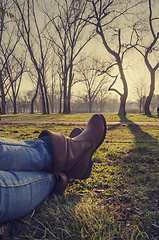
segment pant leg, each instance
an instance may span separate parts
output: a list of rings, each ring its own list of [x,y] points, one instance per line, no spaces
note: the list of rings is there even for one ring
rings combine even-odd
[[[55,174],[40,171],[36,172],[30,171],[32,172],[26,172],[0,171],[0,223],[20,218],[28,214],[32,209],[36,207],[52,192],[54,185],[56,181],[56,177]]]
[[[4,138],[0,138],[0,170],[4,170],[23,171],[39,171],[45,168],[53,161],[53,156],[51,140],[50,140],[49,136],[45,136],[35,140],[27,141],[17,140],[19,141]]]

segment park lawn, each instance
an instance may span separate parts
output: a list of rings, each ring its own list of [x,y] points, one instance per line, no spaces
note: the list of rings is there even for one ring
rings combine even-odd
[[[158,239],[159,225],[159,127],[154,125],[142,125],[142,126],[122,124],[123,125],[107,125],[107,134],[104,142],[93,156],[93,167],[91,176],[86,181],[72,180],[69,183],[64,195],[62,197],[58,197],[52,194],[43,203],[22,219],[4,224],[5,233],[3,239],[11,240],[12,239],[60,239],[99,239],[104,240],[111,236],[121,236],[124,240],[147,239]],[[1,123],[0,128],[1,137],[6,137],[14,139],[35,139],[43,129],[49,129],[53,131],[61,132],[66,135],[75,127],[84,127],[86,124],[24,124],[10,123],[5,124]]]
[[[7,114],[1,115],[2,122],[3,121],[14,121],[18,120],[23,121],[53,121],[57,122],[62,121],[70,121],[83,122],[87,122],[93,114],[94,113],[83,113],[63,114],[59,114],[55,113],[49,114],[44,114],[39,113],[35,114]],[[118,116],[118,114],[111,114],[103,113],[104,117],[105,117],[107,122],[122,121],[126,121],[143,122],[147,121],[146,122],[150,121],[151,122],[155,122],[159,121],[159,117],[155,114],[150,116],[146,116],[145,114],[127,114],[126,117]]]

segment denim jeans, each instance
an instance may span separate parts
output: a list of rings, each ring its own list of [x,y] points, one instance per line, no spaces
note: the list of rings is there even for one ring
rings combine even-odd
[[[36,207],[52,192],[54,185],[56,181],[56,177],[54,173],[50,173],[42,171],[45,167],[53,161],[53,155],[51,142],[49,137],[47,136],[31,141],[17,141],[9,139],[4,138],[0,138],[0,223],[5,222],[22,217],[29,213],[32,209]]]

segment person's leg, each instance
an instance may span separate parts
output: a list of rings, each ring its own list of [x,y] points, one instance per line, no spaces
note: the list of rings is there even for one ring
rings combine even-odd
[[[47,136],[45,137],[39,138],[35,140],[26,141],[18,140],[19,141],[4,138],[0,138],[0,170],[4,170],[23,171],[40,171],[44,169],[50,164],[53,162],[53,158],[52,145],[49,137]]]
[[[0,171],[0,223],[9,221],[20,218],[26,215],[33,209],[36,207],[51,193],[56,182],[56,174],[39,171],[37,172],[30,171],[32,172],[26,172]]]

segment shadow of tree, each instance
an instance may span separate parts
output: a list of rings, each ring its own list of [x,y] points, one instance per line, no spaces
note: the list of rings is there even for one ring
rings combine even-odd
[[[159,192],[158,188],[159,184],[158,172],[159,162],[158,164],[159,156],[158,152],[159,146],[158,138],[154,134],[152,131],[152,136],[150,130],[153,127],[150,125],[145,125],[143,127],[129,120],[127,117],[119,116],[121,124],[112,125],[108,125],[108,131],[114,130],[120,128],[121,125],[128,123],[127,126],[130,130],[134,137],[133,144],[134,142],[134,146],[131,152],[125,158],[115,161],[115,164],[121,161],[121,170],[125,179],[123,183],[126,183],[125,187],[126,191],[132,190],[131,194],[132,200],[133,198],[132,204],[134,219],[138,219],[138,224],[136,220],[135,220],[138,225],[139,223],[141,229],[151,236],[154,234],[154,236],[158,236],[158,229],[154,227],[156,223],[158,227],[158,218],[159,200]],[[125,199],[122,204],[125,205]],[[142,226],[148,226],[147,228]],[[158,239],[157,237],[153,239]],[[158,128],[156,125],[156,129]]]
[[[156,139],[146,132],[142,130],[143,129],[139,126],[141,125],[139,125],[134,122],[130,120],[125,116],[120,116],[119,115],[121,124],[118,124],[110,126],[108,128],[109,131],[113,130],[117,128],[123,124],[124,124],[128,123],[128,127],[133,135],[134,135],[135,139],[134,143],[135,143],[137,146],[139,142],[143,143],[145,138],[146,139],[149,141],[156,143],[158,143],[157,139]],[[154,118],[156,118],[155,116]],[[153,123],[152,124],[153,126]]]

